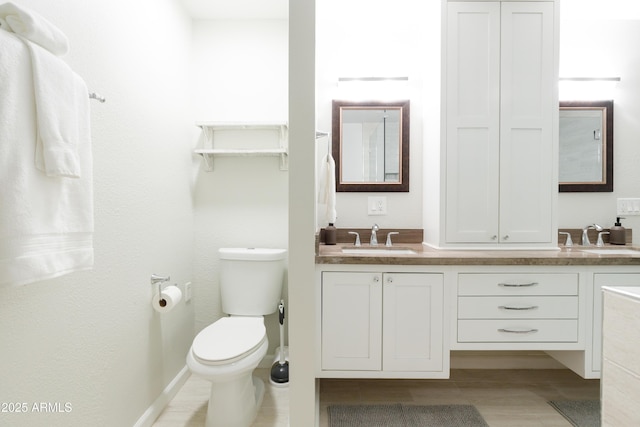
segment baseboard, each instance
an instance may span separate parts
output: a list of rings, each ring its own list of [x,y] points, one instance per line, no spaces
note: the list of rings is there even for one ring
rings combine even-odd
[[[190,372],[186,364],[181,370],[165,388],[162,392],[142,415],[134,425],[134,427],[151,427],[155,421],[162,412],[165,407],[175,396],[190,376]]]
[[[566,369],[566,367],[542,351],[452,351],[450,357],[451,365],[451,369]]]

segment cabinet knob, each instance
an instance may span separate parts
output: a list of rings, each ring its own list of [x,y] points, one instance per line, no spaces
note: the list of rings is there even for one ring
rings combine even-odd
[[[380,281],[380,277],[376,275],[376,276],[373,277],[373,281],[374,283],[378,283]]]
[[[503,239],[504,240],[508,240],[509,239],[509,235],[508,234],[504,236]]]
[[[393,283],[393,277],[388,277],[387,279],[387,283]]]
[[[491,240],[495,240],[493,241],[497,240],[497,235],[493,235],[491,238]]]

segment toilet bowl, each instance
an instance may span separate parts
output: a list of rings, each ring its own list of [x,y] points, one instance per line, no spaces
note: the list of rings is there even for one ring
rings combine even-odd
[[[281,295],[286,249],[234,248],[224,248],[219,250],[220,260],[220,292],[223,311],[229,315],[218,320],[201,331],[195,338],[187,356],[187,364],[191,372],[211,382],[211,391],[206,419],[206,427],[250,427],[261,405],[265,386],[261,379],[252,377],[252,373],[267,353],[268,343],[263,316],[276,312]]]
[[[267,353],[268,342],[262,316],[256,317],[233,316],[223,318],[204,329],[196,336],[187,357],[187,364],[191,372],[204,378],[212,383],[207,414],[206,427],[247,427],[252,423],[262,402],[264,391],[264,384],[260,379],[252,377],[253,371]]]

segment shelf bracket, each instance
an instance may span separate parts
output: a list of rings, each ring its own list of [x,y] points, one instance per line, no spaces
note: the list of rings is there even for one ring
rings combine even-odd
[[[204,139],[203,146],[208,149],[213,149],[214,145],[213,143],[214,139],[214,129],[208,126],[201,126],[204,135]],[[206,172],[213,172],[213,167],[214,155],[205,153],[200,153],[204,161],[204,168]]]
[[[288,129],[286,125],[281,125],[279,131],[279,147],[284,150],[284,153],[280,154],[280,171],[287,171],[289,166],[288,151]]]
[[[212,154],[200,153],[198,153],[202,156],[204,163],[204,168],[206,172],[212,172],[213,170],[213,163],[214,157]]]

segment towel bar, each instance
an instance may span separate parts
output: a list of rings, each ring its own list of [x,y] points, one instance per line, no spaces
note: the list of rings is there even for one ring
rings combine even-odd
[[[89,96],[90,99],[94,99],[97,100],[102,103],[106,102],[106,99],[100,95],[94,92],[90,92],[88,96]]]

